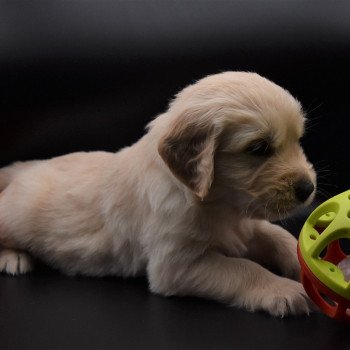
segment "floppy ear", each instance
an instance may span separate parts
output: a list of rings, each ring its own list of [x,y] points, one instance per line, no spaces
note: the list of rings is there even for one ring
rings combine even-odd
[[[198,196],[202,199],[207,195],[213,180],[214,174],[214,154],[216,147],[216,141],[218,132],[216,132],[215,127],[208,122],[202,123],[184,120],[187,118],[178,118],[172,125],[167,133],[160,141],[158,145],[158,152],[164,161],[175,176]]]

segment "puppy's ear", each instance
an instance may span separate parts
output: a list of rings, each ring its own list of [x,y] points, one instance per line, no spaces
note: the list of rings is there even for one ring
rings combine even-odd
[[[174,175],[200,198],[202,199],[207,195],[213,180],[214,174],[214,154],[216,147],[216,141],[218,133],[215,127],[208,122],[202,123],[190,121],[186,121],[186,118],[179,118],[173,123],[168,132],[160,141],[158,148],[158,152],[162,158]]]

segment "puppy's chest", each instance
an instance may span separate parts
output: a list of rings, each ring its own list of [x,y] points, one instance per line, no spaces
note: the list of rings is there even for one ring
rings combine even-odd
[[[225,255],[233,257],[241,257],[246,255],[248,250],[247,246],[249,241],[251,238],[251,234],[249,230],[243,230],[239,227],[226,227],[221,229],[215,236],[214,243],[215,247],[221,251]]]

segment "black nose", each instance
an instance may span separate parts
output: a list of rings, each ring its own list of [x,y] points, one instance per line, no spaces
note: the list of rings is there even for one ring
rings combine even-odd
[[[299,180],[299,181],[295,183],[294,188],[296,198],[301,202],[305,202],[310,196],[313,192],[315,188],[313,183],[311,181],[307,180]]]

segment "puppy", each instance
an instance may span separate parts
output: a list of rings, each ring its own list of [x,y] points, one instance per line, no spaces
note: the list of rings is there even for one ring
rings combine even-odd
[[[105,152],[75,153],[43,161],[18,163],[0,170],[0,241],[2,248],[0,255],[0,270],[12,275],[25,273],[32,268],[32,255],[69,275],[80,274],[94,276],[133,276],[147,273],[151,291],[164,295],[191,295],[214,299],[252,311],[264,310],[275,316],[309,313],[308,301],[301,284],[291,279],[298,275],[299,267],[296,255],[296,239],[284,229],[268,222],[286,216],[295,209],[312,201],[315,192],[316,176],[312,166],[307,160],[299,143],[304,131],[304,116],[300,104],[285,90],[257,74],[241,72],[227,72],[207,77],[181,91],[170,104],[169,109],[151,122],[145,135],[137,143],[114,154]],[[262,267],[266,264],[278,267],[286,278],[279,276]]]

